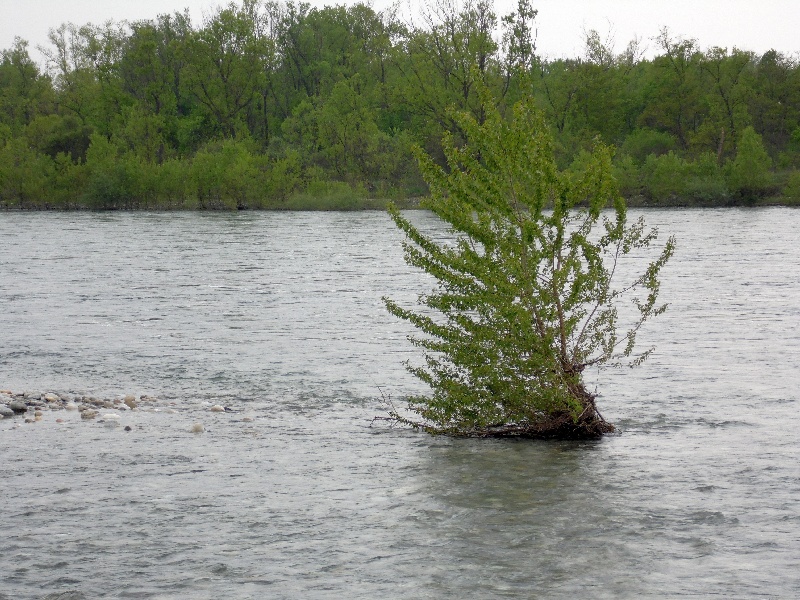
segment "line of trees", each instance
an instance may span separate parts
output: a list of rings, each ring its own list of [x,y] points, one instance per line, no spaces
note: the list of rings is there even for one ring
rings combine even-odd
[[[465,137],[451,109],[469,112],[480,124],[484,118],[476,89],[486,87],[504,110],[522,98],[532,96],[552,128],[560,168],[581,168],[596,138],[617,148],[613,166],[624,195],[651,204],[714,204],[753,203],[768,197],[800,202],[800,68],[797,58],[770,51],[761,56],[740,49],[700,48],[695,40],[674,37],[665,29],[653,40],[659,53],[645,60],[635,40],[620,55],[596,32],[587,32],[584,56],[547,61],[535,48],[535,9],[525,0],[512,13],[498,18],[489,0],[436,0],[410,24],[391,10],[377,12],[366,4],[315,8],[297,1],[246,0],[221,7],[196,25],[185,11],[146,21],[79,26],[69,23],[50,31],[43,69],[32,59],[24,39],[0,53],[0,207],[61,209],[358,207],[368,198],[408,198],[428,193],[409,148],[415,143],[443,164],[442,134]]]

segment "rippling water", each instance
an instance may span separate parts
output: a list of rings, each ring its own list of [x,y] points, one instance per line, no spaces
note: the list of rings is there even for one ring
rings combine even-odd
[[[20,418],[0,420],[0,598],[38,598],[72,589],[87,598],[480,598],[797,597],[800,593],[800,453],[796,422],[800,381],[800,211],[776,210],[673,210],[644,212],[648,222],[678,236],[678,251],[665,272],[662,294],[673,307],[640,335],[658,351],[644,367],[590,374],[599,389],[601,410],[622,432],[592,444],[453,440],[370,426],[370,419],[381,412],[380,390],[396,399],[421,389],[400,364],[417,355],[404,340],[408,329],[383,311],[382,294],[410,302],[430,286],[402,263],[400,236],[384,213],[117,214],[0,214],[0,388],[118,395],[129,393],[156,395],[176,411],[124,413],[133,432],[81,420],[70,413],[46,413],[42,422],[15,427]],[[445,237],[444,229],[426,213],[416,213],[413,220]],[[219,402],[235,408],[236,413],[209,414],[208,405]],[[188,434],[192,422],[205,424],[205,434]]]

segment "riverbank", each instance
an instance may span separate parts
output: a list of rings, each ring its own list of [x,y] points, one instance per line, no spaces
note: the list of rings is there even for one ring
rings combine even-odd
[[[284,201],[271,204],[238,204],[221,199],[210,203],[201,203],[189,200],[159,203],[138,203],[129,205],[100,208],[80,204],[20,203],[0,203],[0,211],[8,212],[15,211],[36,212],[40,211],[53,212],[111,212],[115,211],[196,212],[216,212],[261,211],[268,212],[333,211],[351,212],[364,211],[385,211],[391,202],[402,209],[419,209],[422,196],[390,198],[368,198],[355,195],[310,195],[300,194]]]
[[[629,208],[730,208],[773,207],[787,207],[791,208],[800,207],[800,198],[776,195],[764,197],[751,202],[745,202],[731,198],[724,198],[701,202],[690,199],[675,197],[657,200],[642,195],[626,196],[626,202]]]
[[[406,198],[347,198],[339,197],[335,198],[299,196],[280,205],[255,207],[243,206],[237,208],[222,204],[204,207],[193,205],[146,206],[137,208],[109,209],[95,209],[87,207],[72,206],[68,208],[52,206],[1,206],[4,212],[35,212],[39,211],[54,212],[112,212],[117,210],[147,212],[228,212],[245,211],[268,212],[295,212],[310,211],[323,212],[327,211],[336,212],[386,211],[391,202],[404,210],[419,209],[423,198],[418,196]],[[731,198],[703,202],[677,197],[660,200],[654,200],[642,195],[626,196],[626,202],[629,208],[687,208],[694,209],[711,208],[800,207],[800,198],[781,196],[770,196],[751,202],[741,202]]]

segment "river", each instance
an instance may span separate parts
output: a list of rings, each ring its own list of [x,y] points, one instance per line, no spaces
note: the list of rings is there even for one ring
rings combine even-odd
[[[131,432],[64,411],[45,412],[41,421],[23,424],[21,416],[0,421],[0,599],[79,598],[662,598],[791,598],[800,596],[800,440],[794,420],[800,407],[800,210],[771,208],[630,211],[678,238],[677,253],[664,271],[662,297],[672,307],[642,330],[639,342],[657,350],[642,367],[589,373],[602,413],[620,432],[592,443],[453,440],[370,423],[386,404],[423,389],[402,367],[418,355],[405,339],[410,330],[385,312],[383,294],[410,304],[432,284],[402,262],[401,236],[384,213],[0,213],[0,390],[156,396],[159,408],[121,413]],[[426,212],[411,218],[440,238],[449,233]],[[228,406],[233,412],[211,413],[213,403]],[[193,423],[203,423],[205,433],[190,434]]]

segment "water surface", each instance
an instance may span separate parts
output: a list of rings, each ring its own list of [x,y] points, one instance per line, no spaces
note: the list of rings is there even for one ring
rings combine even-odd
[[[381,393],[396,400],[423,388],[403,370],[402,361],[418,356],[405,340],[409,328],[384,312],[382,294],[410,303],[431,285],[402,262],[401,237],[383,213],[118,214],[8,213],[0,215],[0,388],[114,395],[151,393],[174,411],[124,413],[132,432],[81,421],[72,413],[47,413],[42,422],[15,427],[20,418],[0,421],[0,593],[16,600],[75,589],[87,598],[483,598],[797,597],[800,592],[800,457],[795,422],[800,384],[800,253],[797,248],[800,212],[781,208],[757,210],[676,210],[632,212],[678,237],[678,251],[665,272],[662,293],[672,308],[640,334],[640,341],[658,350],[642,368],[590,373],[603,413],[622,433],[589,444],[453,440],[370,426],[370,419],[382,411]],[[413,220],[444,238],[448,232],[427,213],[413,213]],[[211,403],[230,405],[235,413],[208,413]],[[194,422],[205,423],[205,434],[187,433]]]

